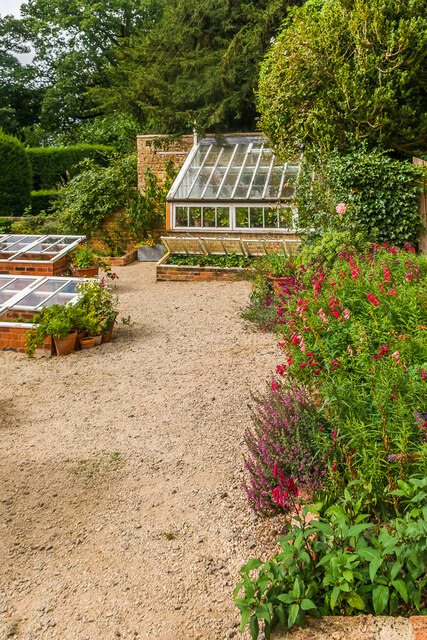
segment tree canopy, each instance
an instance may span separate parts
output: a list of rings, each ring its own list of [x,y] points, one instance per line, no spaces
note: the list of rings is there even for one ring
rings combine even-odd
[[[286,155],[303,150],[309,154],[334,148],[346,150],[363,140],[371,147],[380,146],[411,154],[425,153],[427,149],[426,124],[427,17],[425,0],[309,0],[303,7],[291,10],[283,29],[263,62],[258,93],[258,104],[261,114],[261,126],[279,152]]]
[[[257,114],[254,95],[261,61],[286,14],[289,5],[301,5],[303,0],[259,0],[251,2],[247,0],[169,0],[162,18],[152,30],[138,33],[129,47],[121,49],[119,64],[111,69],[109,88],[96,91],[105,108],[114,108],[131,112],[146,129],[171,133],[191,130],[196,121],[198,129],[249,130],[256,126]]]

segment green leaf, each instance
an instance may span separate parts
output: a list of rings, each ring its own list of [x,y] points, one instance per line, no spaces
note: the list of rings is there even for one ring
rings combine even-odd
[[[342,576],[343,574],[344,579],[349,582],[353,582],[353,572],[349,570],[344,570]]]
[[[348,536],[357,536],[363,531],[367,529],[372,528],[373,524],[361,523],[355,525],[350,528],[348,532]]]
[[[282,594],[276,597],[280,601],[286,603],[284,604],[289,604],[293,602],[294,599],[292,595],[288,594]]]
[[[352,592],[347,598],[347,602],[354,608],[358,609],[359,610],[364,610],[366,606],[363,600],[360,595],[355,592]]]
[[[301,608],[305,611],[306,611],[317,608],[313,601],[307,598],[304,598],[301,603]]]
[[[389,588],[384,585],[379,585],[375,587],[372,593],[373,604],[374,606],[375,615],[380,615],[385,609],[387,605],[389,597]]]
[[[405,583],[402,579],[392,580],[392,585],[400,595],[403,599],[406,604],[408,601],[408,595],[407,588]]]
[[[383,559],[381,558],[375,558],[370,562],[369,569],[369,574],[371,582],[373,583],[378,570],[381,566],[383,563]]]
[[[252,638],[252,640],[256,640],[258,639],[259,629],[259,625],[258,620],[255,614],[251,616],[250,625],[250,630]]]
[[[332,528],[326,523],[318,521],[313,520],[311,523],[312,528],[313,528],[317,530],[327,536],[333,536],[334,532]]]
[[[254,559],[256,558],[249,560],[247,564],[243,566],[241,570],[240,571],[241,575],[243,573],[248,573],[253,570],[258,568],[264,563],[259,559]]]
[[[298,616],[299,610],[300,608],[298,604],[293,604],[289,607],[288,616],[288,628],[290,629],[294,624]]]
[[[293,593],[294,599],[297,599],[301,596],[300,583],[298,576],[295,580],[293,588]]]
[[[334,609],[340,595],[340,588],[337,586],[336,585],[333,589],[330,601],[331,607],[331,609]]]
[[[269,622],[271,621],[271,616],[270,611],[268,605],[264,604],[260,604],[257,609],[255,613],[256,617],[259,619],[263,619]]]
[[[245,628],[246,628],[248,621],[251,615],[251,610],[252,609],[248,608],[241,612],[241,633],[243,633]]]

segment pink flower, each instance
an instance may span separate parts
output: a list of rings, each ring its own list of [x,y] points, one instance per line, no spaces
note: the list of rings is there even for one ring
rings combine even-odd
[[[344,214],[346,211],[346,205],[343,203],[339,203],[336,207],[336,212],[339,214]]]
[[[336,438],[337,434],[337,429],[335,428],[333,433],[332,440],[334,440]]]
[[[400,356],[399,351],[395,351],[391,356],[391,357],[395,358],[397,363],[401,362],[400,361]]]
[[[375,307],[378,306],[379,302],[377,298],[371,293],[368,293],[367,296],[368,300],[373,303]]]

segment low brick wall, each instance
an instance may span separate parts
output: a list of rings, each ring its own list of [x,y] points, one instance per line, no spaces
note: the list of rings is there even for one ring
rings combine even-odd
[[[67,267],[67,256],[64,256],[53,263],[41,263],[40,261],[26,262],[8,262],[0,259],[0,274],[19,275],[44,276],[61,276],[65,275]]]
[[[132,263],[137,260],[137,251],[136,249],[129,252],[122,256],[116,257],[102,257],[103,261],[112,266],[124,266]]]
[[[14,324],[10,322],[10,326],[0,326],[0,351],[11,351],[25,353],[25,343],[26,333],[31,327],[14,326]],[[46,339],[42,348],[36,350],[37,355],[38,354],[52,355],[54,346],[52,340],[50,337]]]
[[[158,264],[156,267],[156,280],[159,281],[212,281],[229,281],[237,279],[242,279],[245,277],[246,269],[237,267],[230,268],[212,267],[202,267],[182,265],[170,265]]]

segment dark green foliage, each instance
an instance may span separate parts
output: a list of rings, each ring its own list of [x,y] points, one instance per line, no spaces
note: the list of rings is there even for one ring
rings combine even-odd
[[[206,267],[212,266],[225,268],[226,267],[243,267],[245,268],[252,267],[254,263],[255,257],[248,257],[236,254],[220,255],[195,255],[171,254],[168,260],[167,264],[182,265]]]
[[[49,190],[45,189],[47,190],[33,191],[31,193],[31,215],[38,215],[42,211],[47,212],[51,207],[53,203],[56,199],[59,193],[55,190]]]
[[[242,630],[249,624],[253,640],[258,638],[259,619],[264,621],[266,640],[270,638],[271,630],[279,624],[284,629],[290,629],[294,624],[304,627],[306,616],[357,615],[361,613],[398,615],[427,614],[426,592],[427,580],[425,569],[427,561],[427,479],[413,476],[407,484],[399,480],[399,490],[395,491],[406,504],[401,515],[383,524],[369,522],[369,515],[363,508],[364,499],[358,486],[349,487],[340,503],[326,509],[321,505],[319,518],[307,523],[305,518],[309,508],[304,508],[302,517],[297,516],[289,533],[279,541],[283,551],[264,563],[258,559],[251,559],[240,571],[241,581],[235,589],[235,602],[242,615]]]
[[[104,166],[108,164],[109,156],[115,149],[104,145],[96,145],[78,144],[80,145],[65,147],[53,147],[31,148],[27,149],[28,156],[31,164],[33,177],[33,186],[34,190],[47,190],[57,187],[59,182],[66,182],[80,172],[77,166],[84,158],[91,158],[99,165]]]
[[[10,219],[0,217],[0,235],[2,234],[6,234],[10,233],[12,222]]]
[[[425,0],[362,0],[356,3],[345,0],[308,0],[301,9],[292,10],[283,30],[263,63],[260,79],[258,105],[262,115],[261,127],[282,155],[290,155],[304,148],[304,153],[315,157],[319,149],[325,151],[335,148],[347,151],[352,138],[358,143],[365,140],[371,148],[380,145],[414,155],[426,152],[427,144],[426,135],[427,121],[425,88],[426,84],[427,20]]]
[[[123,49],[118,65],[110,68],[110,85],[96,92],[105,109],[125,111],[134,115],[146,131],[169,133],[191,131],[195,123],[200,130],[254,130],[257,116],[254,97],[261,59],[277,31],[289,5],[301,4],[303,0],[260,0],[255,3],[244,0],[231,1],[203,0],[168,1],[162,18],[151,30],[140,30],[128,47]]]
[[[104,220],[114,214],[121,207],[126,209],[131,201],[135,199],[137,184],[137,161],[135,153],[123,158],[113,158],[109,166],[103,167],[88,158],[82,164],[80,173],[70,180],[70,182],[59,191],[58,199],[55,205],[59,221],[71,233],[83,233],[91,235],[95,231],[100,229]]]
[[[23,214],[24,210],[29,204],[30,200],[31,180],[31,170],[29,161],[24,147],[19,140],[0,131],[0,216],[19,216]]]
[[[419,209],[419,197],[424,170],[408,160],[398,160],[379,150],[366,151],[362,148],[344,155],[336,151],[319,158],[316,164],[304,163],[300,177],[296,195],[300,229],[306,231],[311,228],[321,233],[330,230],[364,234],[370,239],[402,246],[407,242],[416,244],[421,224]],[[336,207],[340,202],[346,205],[346,212],[341,215],[336,212]],[[313,170],[316,177],[313,183]]]

